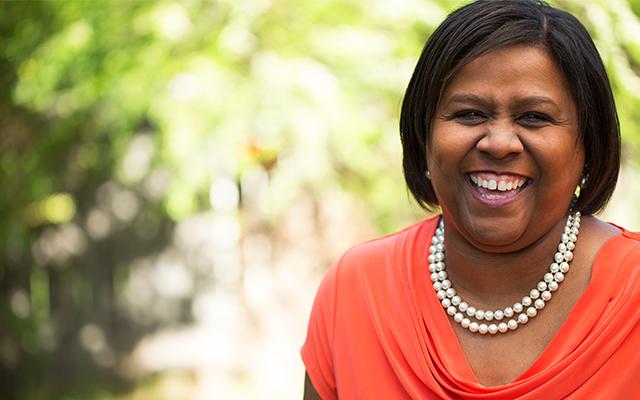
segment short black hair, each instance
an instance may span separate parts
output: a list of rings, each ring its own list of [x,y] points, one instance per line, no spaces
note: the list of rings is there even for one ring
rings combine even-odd
[[[428,39],[418,61],[403,99],[400,118],[400,133],[403,149],[403,170],[408,189],[422,208],[432,210],[439,205],[430,181],[424,175],[427,167],[426,146],[430,146],[431,124],[440,98],[447,84],[462,67],[478,57],[494,50],[513,45],[530,45],[544,48],[557,64],[564,75],[577,108],[580,140],[585,150],[585,172],[588,176],[588,182],[573,208],[587,214],[597,213],[603,209],[614,191],[620,167],[620,130],[614,99],[606,72],[599,54],[586,28],[572,14],[552,7],[540,0],[478,0],[456,10],[449,15]]]

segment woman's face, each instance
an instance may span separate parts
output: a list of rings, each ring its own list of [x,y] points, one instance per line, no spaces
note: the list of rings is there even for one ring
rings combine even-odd
[[[428,165],[433,186],[449,227],[456,230],[474,246],[487,251],[502,252],[518,250],[529,245],[547,233],[566,213],[584,165],[584,150],[579,138],[576,105],[569,91],[567,82],[556,64],[543,48],[520,45],[496,50],[482,56],[463,67],[448,84],[439,103],[431,128],[431,140],[427,150]]]

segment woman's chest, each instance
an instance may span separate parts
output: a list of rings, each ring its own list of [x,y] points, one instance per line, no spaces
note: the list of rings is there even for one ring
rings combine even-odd
[[[459,332],[455,330],[469,366],[480,383],[487,387],[504,385],[512,382],[528,370],[543,353],[553,337],[545,331],[539,332],[541,334],[535,336],[530,333],[513,334],[509,337],[490,337],[471,334],[467,331]]]
[[[534,363],[549,349],[550,344],[555,340],[557,335],[561,335],[561,329],[587,283],[584,278],[581,283],[575,282],[566,286],[557,292],[558,296],[545,307],[535,318],[531,318],[527,324],[518,326],[517,330],[495,335],[472,333],[454,322],[452,324],[462,350],[470,367],[479,382],[485,386],[498,386],[511,383],[531,368]]]

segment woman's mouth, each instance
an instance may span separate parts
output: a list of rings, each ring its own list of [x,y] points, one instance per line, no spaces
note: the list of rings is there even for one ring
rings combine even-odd
[[[477,200],[485,205],[492,207],[503,206],[513,202],[520,198],[523,192],[528,188],[531,183],[531,178],[517,174],[505,173],[499,174],[491,172],[468,173],[465,178],[471,189],[471,193]]]

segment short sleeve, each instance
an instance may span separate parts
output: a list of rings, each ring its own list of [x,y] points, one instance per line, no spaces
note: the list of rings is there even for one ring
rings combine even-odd
[[[337,399],[336,381],[334,372],[333,341],[336,299],[338,263],[335,263],[326,273],[316,294],[309,321],[306,340],[301,350],[301,356],[307,372],[314,387],[323,400]]]

